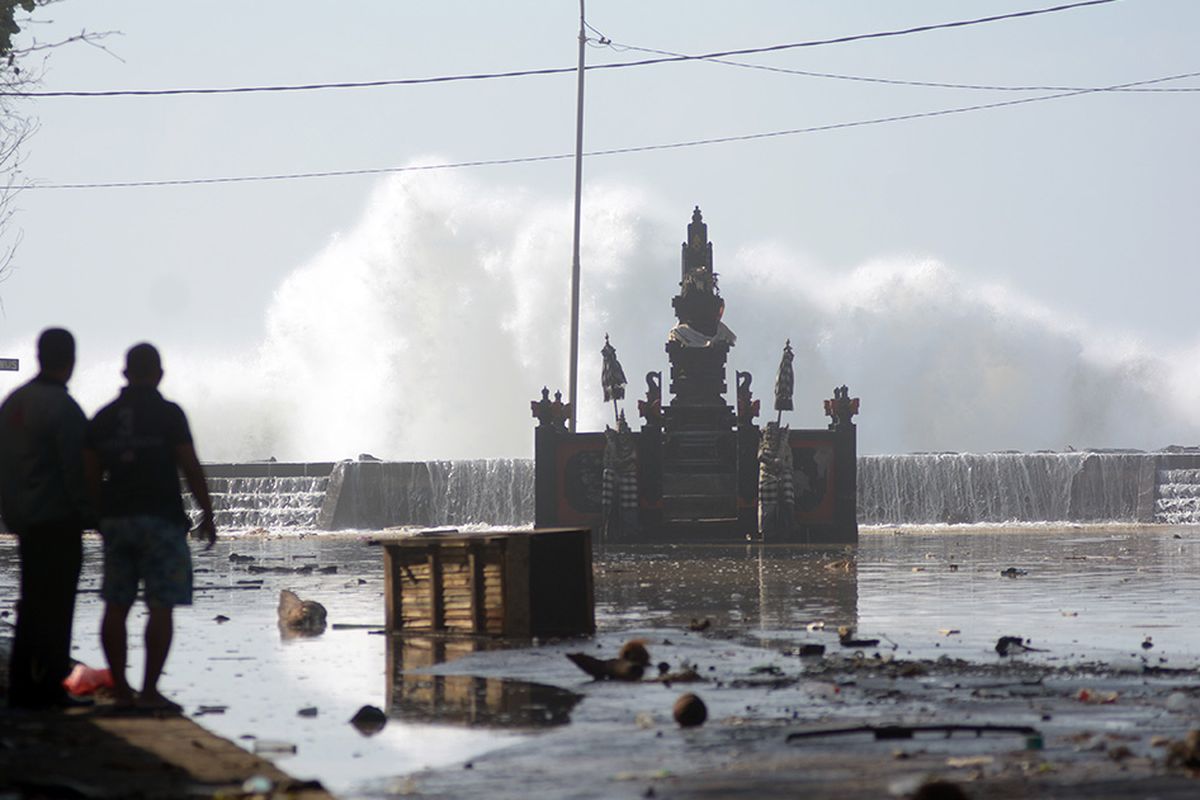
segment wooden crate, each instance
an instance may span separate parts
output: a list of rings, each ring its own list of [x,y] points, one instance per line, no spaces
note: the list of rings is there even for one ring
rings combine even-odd
[[[534,637],[588,635],[595,631],[590,529],[563,529],[422,536],[384,541],[386,627],[392,632],[482,635],[525,638]]]

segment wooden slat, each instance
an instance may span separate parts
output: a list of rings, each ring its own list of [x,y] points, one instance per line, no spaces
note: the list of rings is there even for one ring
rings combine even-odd
[[[441,557],[441,549],[435,544],[428,549],[428,561],[431,578],[430,587],[430,612],[433,628],[438,631],[444,627],[443,619],[444,615],[442,588]]]

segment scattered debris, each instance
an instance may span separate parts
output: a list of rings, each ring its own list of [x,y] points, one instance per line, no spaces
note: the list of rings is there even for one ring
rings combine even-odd
[[[1142,649],[1148,650],[1153,648],[1152,636],[1146,636],[1141,645]]]
[[[1190,710],[1193,705],[1193,699],[1188,695],[1181,692],[1177,691],[1171,693],[1168,697],[1166,703],[1166,708],[1172,712],[1181,712]]]
[[[645,665],[620,658],[610,659],[599,659],[584,653],[566,653],[566,657],[582,670],[596,680],[607,680],[638,681],[642,679]]]
[[[933,780],[920,785],[912,795],[912,800],[967,800],[968,796],[960,787],[951,782],[939,780]]]
[[[292,591],[285,589],[280,592],[278,611],[280,628],[296,634],[310,636],[322,633],[326,626],[327,612],[323,605],[315,601],[302,600]]]
[[[692,693],[685,693],[676,700],[673,707],[673,716],[676,722],[682,727],[694,727],[702,725],[707,720],[707,709],[700,697]]]
[[[876,740],[888,740],[911,739],[918,733],[943,733],[948,739],[954,732],[969,732],[979,736],[987,733],[1014,734],[1027,736],[1040,734],[1037,729],[1027,726],[1017,726],[982,724],[977,725],[963,724],[924,724],[920,725],[863,725],[850,727],[808,730],[789,733],[785,740],[789,741],[866,733],[872,734]]]
[[[229,706],[224,705],[200,705],[192,715],[193,717],[211,715],[223,715]]]
[[[672,672],[662,672],[653,679],[668,686],[673,683],[682,683],[703,682],[707,680],[698,673],[695,668],[685,662],[678,671]]]
[[[695,632],[702,632],[709,629],[711,626],[711,621],[708,617],[702,620],[692,619],[688,626],[688,630]]]
[[[1134,755],[1133,751],[1126,745],[1117,745],[1119,746],[1109,749],[1107,752],[1108,757],[1114,761],[1120,762],[1126,760]]]
[[[618,659],[623,659],[642,666],[644,668],[650,664],[650,656],[646,648],[644,639],[633,639],[626,642],[621,648],[618,654]]]
[[[800,657],[819,657],[824,655],[826,651],[826,645],[817,643],[803,643],[793,652]]]
[[[1119,693],[1115,691],[1099,691],[1087,688],[1081,688],[1076,695],[1076,699],[1083,703],[1096,704],[1111,704],[1116,702],[1119,697]]]
[[[216,623],[221,624],[230,621],[229,617],[222,614],[217,614],[213,619]]]
[[[379,732],[386,726],[387,720],[386,714],[377,707],[369,705],[363,705],[349,721],[363,736],[372,736]]]
[[[297,751],[297,746],[293,743],[281,740],[255,739],[253,746],[253,753],[263,755],[280,755],[295,754]]]
[[[759,675],[763,674],[776,676],[780,676],[784,674],[782,669],[776,665],[772,664],[767,665],[760,665],[752,667],[750,671],[753,674]]]
[[[1000,656],[1018,655],[1027,652],[1047,652],[1046,649],[1031,647],[1023,637],[1011,636],[1001,636],[997,642],[995,649]]]
[[[318,716],[319,711],[317,707],[312,706],[302,708],[297,711],[297,715],[302,717],[311,718]]]
[[[1194,729],[1187,733],[1182,741],[1171,741],[1167,746],[1166,766],[1171,767],[1180,767],[1195,770],[1200,769],[1200,730]]]
[[[242,791],[248,794],[255,795],[265,795],[271,792],[274,787],[273,781],[269,778],[263,775],[255,775],[246,779],[242,785]]]
[[[256,560],[254,556],[246,555],[242,555],[231,552],[229,557],[229,561],[235,563],[248,563]]]
[[[1010,567],[1000,571],[1001,577],[1014,578],[1024,576],[1028,574],[1027,570],[1019,569],[1014,567]]]
[[[943,628],[938,631],[940,635],[947,637],[952,635],[956,635],[961,634],[961,630],[952,628]]]
[[[880,644],[880,639],[863,639],[855,638],[855,632],[852,627],[843,625],[838,627],[839,642],[843,647],[856,648],[871,648],[876,647]]]
[[[77,661],[67,677],[63,681],[63,686],[70,694],[78,696],[85,696],[93,694],[98,690],[114,687],[114,683],[111,671],[107,668],[97,669]]]

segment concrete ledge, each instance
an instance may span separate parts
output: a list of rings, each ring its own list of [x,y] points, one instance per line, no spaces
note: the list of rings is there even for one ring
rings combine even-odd
[[[0,749],[0,793],[16,792],[18,797],[95,797],[194,798],[243,797],[242,782],[255,775],[266,776],[276,787],[271,795],[308,800],[333,800],[318,782],[298,782],[271,764],[182,716],[117,715],[102,705],[83,712],[13,712],[0,709],[0,729],[4,730],[5,746]]]

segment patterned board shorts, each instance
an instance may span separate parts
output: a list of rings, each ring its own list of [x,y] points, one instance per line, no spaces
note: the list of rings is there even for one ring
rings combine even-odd
[[[101,596],[106,602],[121,606],[130,606],[135,602],[139,582],[143,583],[147,606],[168,607],[192,604],[192,565],[186,526],[160,517],[144,515],[102,518],[100,528],[103,540],[104,572]]]

